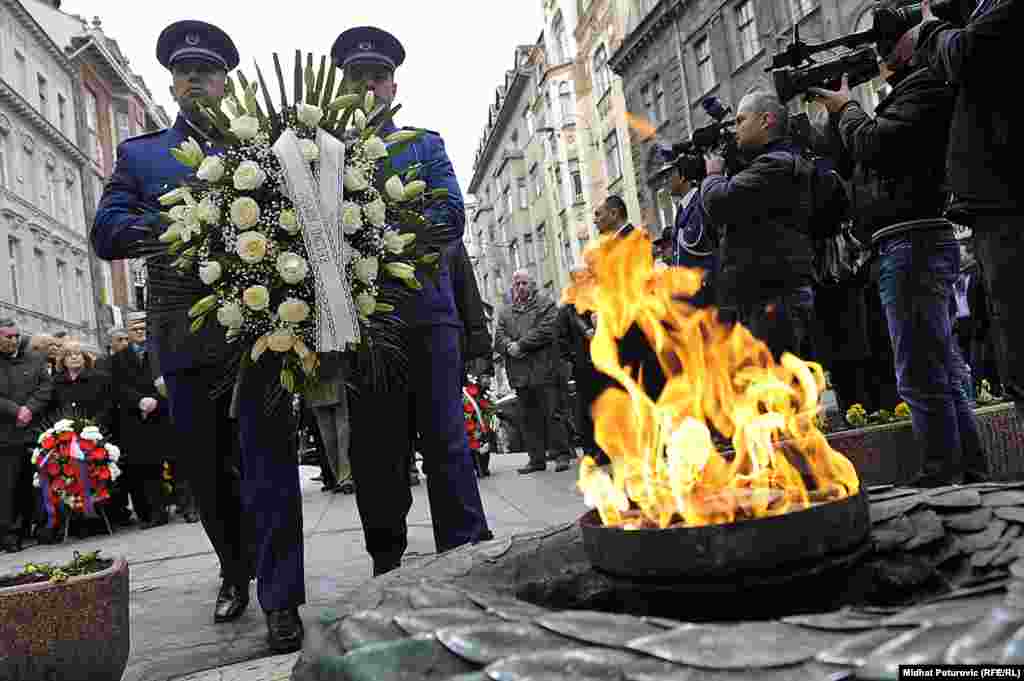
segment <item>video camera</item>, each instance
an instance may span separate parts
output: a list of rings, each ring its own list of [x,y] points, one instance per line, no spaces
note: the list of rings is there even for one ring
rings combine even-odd
[[[841,87],[843,75],[848,75],[848,85],[852,88],[869,81],[879,75],[879,52],[885,57],[902,35],[922,21],[923,3],[916,3],[897,8],[877,7],[873,9],[872,28],[815,45],[808,44],[800,40],[798,25],[794,30],[794,42],[784,51],[774,56],[771,64],[765,71],[772,72],[776,93],[784,103],[814,87],[837,90]],[[964,25],[971,11],[965,5],[970,0],[933,0],[931,10],[937,18],[958,25]],[[850,51],[825,63],[816,63],[812,55],[841,47]],[[878,49],[871,48],[874,43]]]
[[[694,182],[702,181],[706,174],[705,154],[712,152],[722,155],[726,160],[727,167],[733,167],[737,156],[735,139],[730,130],[735,124],[735,120],[728,117],[732,111],[731,107],[725,107],[717,96],[710,96],[701,101],[701,106],[714,122],[706,126],[696,129],[689,140],[682,141],[662,150],[662,157],[676,166],[684,178]]]

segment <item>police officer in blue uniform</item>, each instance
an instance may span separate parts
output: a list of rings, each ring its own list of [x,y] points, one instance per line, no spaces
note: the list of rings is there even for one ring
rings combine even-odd
[[[437,282],[424,281],[422,291],[411,297],[399,312],[408,325],[405,336],[410,368],[409,385],[399,393],[365,392],[353,404],[352,463],[356,494],[368,552],[373,559],[375,576],[398,567],[408,542],[406,518],[412,502],[409,480],[410,447],[416,435],[396,424],[409,424],[418,431],[437,550],[443,551],[492,537],[485,518],[478,487],[474,461],[469,450],[462,409],[462,362],[460,344],[462,324],[456,307],[446,251]],[[378,101],[392,102],[397,91],[393,72],[405,61],[405,49],[393,35],[376,27],[360,27],[344,31],[332,46],[332,58],[349,82],[366,82]],[[465,211],[459,185],[439,133],[428,131],[393,161],[399,169],[415,163],[423,163],[420,175],[430,189],[447,188],[449,199],[427,216],[436,224],[457,225],[457,235],[446,247],[448,252],[458,245],[464,231]],[[397,129],[391,121],[381,132],[384,137]],[[386,427],[379,426],[381,414],[388,414]]]
[[[668,184],[670,195],[678,201],[675,222],[669,232],[669,246],[672,266],[704,269],[704,285],[690,301],[696,307],[706,307],[714,303],[714,281],[718,266],[718,251],[717,238],[712,225],[705,222],[698,189],[705,175],[703,156],[684,153],[672,159],[668,150],[665,164],[660,170]]]
[[[263,361],[246,373],[239,391],[242,481],[233,478],[228,453],[238,448],[230,419],[231,391],[211,409],[210,395],[230,354],[222,327],[209,323],[197,334],[191,334],[186,308],[175,313],[159,312],[178,288],[195,286],[168,266],[169,258],[149,260],[150,295],[156,356],[170,396],[172,417],[181,438],[182,466],[197,498],[202,524],[219,557],[223,579],[214,610],[215,622],[236,620],[248,607],[251,577],[257,576],[259,602],[266,613],[270,647],[276,653],[300,649],[303,633],[297,607],[305,602],[300,494],[297,463],[290,454],[287,429],[278,427],[286,413],[266,418],[262,385],[276,379],[277,368]],[[191,137],[201,144],[208,156],[223,151],[216,132],[196,112],[196,103],[203,97],[223,97],[227,73],[238,65],[239,55],[229,36],[217,27],[198,21],[181,21],[166,27],[157,43],[157,58],[173,74],[172,94],[182,110],[171,128],[124,141],[118,148],[117,164],[100,201],[90,239],[98,255],[107,261],[131,256],[134,243],[161,230],[158,198],[194,172],[171,156],[170,150]]]

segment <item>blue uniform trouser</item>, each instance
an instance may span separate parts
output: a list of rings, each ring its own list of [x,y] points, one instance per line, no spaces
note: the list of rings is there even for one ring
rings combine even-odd
[[[258,582],[257,593],[262,608],[268,611],[297,607],[305,602],[302,508],[297,461],[290,446],[291,427],[290,398],[282,398],[271,413],[266,412],[265,401],[266,385],[279,380],[280,363],[269,355],[247,369],[239,392],[238,415],[241,450],[241,511],[248,540],[248,550]],[[176,375],[165,377],[172,397],[172,409],[176,423],[200,423],[207,428],[217,428],[215,411],[210,406],[208,381],[182,380]],[[200,513],[204,514],[203,501],[200,497]],[[230,509],[221,509],[222,513],[230,513]]]
[[[923,470],[926,475],[959,481],[966,470],[983,476],[985,466],[977,425],[964,391],[959,390],[961,379],[956,360],[949,307],[953,284],[959,270],[959,248],[955,240],[937,237],[938,232],[922,231],[884,241],[879,245],[879,292],[887,319],[894,354],[898,392],[909,407],[914,431],[923,448]]]
[[[373,392],[365,388],[350,403],[352,426],[351,460],[357,503],[363,525],[367,550],[377,563],[389,564],[400,559],[407,546],[407,515],[413,503],[409,485],[410,445],[415,439],[409,431],[409,423],[415,423],[418,431],[437,551],[444,551],[482,539],[487,530],[473,459],[469,450],[462,407],[462,364],[457,326],[410,327],[405,334],[410,376],[407,391]]]

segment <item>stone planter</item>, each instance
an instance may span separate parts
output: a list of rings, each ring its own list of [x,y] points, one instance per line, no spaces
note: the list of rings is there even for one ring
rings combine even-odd
[[[127,562],[120,557],[106,570],[69,579],[62,583],[45,582],[0,588],[0,678],[21,681],[72,679],[79,681],[119,681],[126,667],[130,650],[129,609],[129,571]]]
[[[910,420],[895,423],[841,431],[830,434],[827,438],[832,447],[846,456],[855,465],[863,485],[894,484],[907,484],[918,471],[919,447],[916,443]],[[1011,403],[1003,403],[975,409],[983,447],[988,457],[991,474],[994,480],[1010,480],[1024,477],[1024,424]]]

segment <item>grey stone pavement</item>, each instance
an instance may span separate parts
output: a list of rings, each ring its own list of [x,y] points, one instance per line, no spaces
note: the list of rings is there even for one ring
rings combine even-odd
[[[133,528],[120,530],[113,535],[69,540],[62,545],[33,547],[16,554],[0,554],[0,574],[17,572],[28,562],[67,562],[76,550],[101,550],[107,557],[126,556],[130,565],[132,651],[123,681],[285,681],[298,654],[270,657],[265,645],[265,624],[253,586],[250,607],[239,621],[218,625],[212,623],[212,608],[219,584],[217,560],[200,524],[186,524],[179,517],[169,525],[144,531]],[[312,622],[323,609],[371,578],[371,563],[365,552],[354,496],[320,492],[320,484],[309,480],[319,473],[318,468],[300,466],[303,495],[307,605],[299,611],[306,622]],[[481,494],[492,531],[499,537],[540,529],[576,518],[586,510],[575,486],[575,469],[555,474],[551,465],[546,473],[519,476],[515,469],[526,464],[526,454],[505,454],[492,457],[492,476],[480,480]],[[433,553],[434,548],[425,483],[413,488],[414,502],[410,515],[409,555]]]

